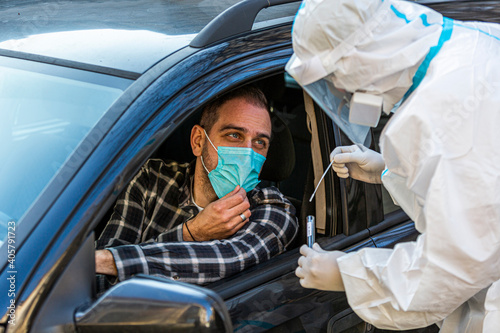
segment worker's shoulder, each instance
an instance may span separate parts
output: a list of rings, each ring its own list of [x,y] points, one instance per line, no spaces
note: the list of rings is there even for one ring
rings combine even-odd
[[[249,199],[255,203],[266,204],[264,203],[273,204],[278,204],[285,203],[290,204],[290,202],[285,196],[277,187],[273,186],[267,187],[257,187],[248,193]]]
[[[157,174],[157,176],[162,175],[166,176],[173,177],[177,176],[181,174],[184,175],[190,171],[191,165],[190,163],[180,163],[176,161],[152,158],[148,160],[144,165],[144,169],[149,173]]]

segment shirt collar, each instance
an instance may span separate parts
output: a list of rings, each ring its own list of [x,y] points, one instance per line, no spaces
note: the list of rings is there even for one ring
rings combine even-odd
[[[199,210],[193,201],[192,196],[192,183],[194,180],[194,176],[195,164],[196,160],[193,160],[189,165],[186,170],[186,175],[185,179],[183,183],[179,189],[179,208],[186,211],[192,211],[192,208],[199,212]]]

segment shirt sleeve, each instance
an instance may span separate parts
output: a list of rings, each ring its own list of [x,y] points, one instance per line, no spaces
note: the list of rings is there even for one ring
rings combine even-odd
[[[257,189],[249,193],[252,214],[248,223],[229,239],[201,242],[149,242],[133,245],[126,245],[110,248],[117,266],[119,281],[124,280],[135,274],[141,273],[166,277],[181,281],[203,285],[227,277],[266,260],[285,251],[286,247],[295,237],[298,226],[293,205],[274,187],[262,189]]]
[[[184,241],[183,236],[183,224],[185,223],[182,223],[178,225],[161,233],[157,238],[159,242],[180,242]],[[186,223],[189,219],[191,218],[186,218]]]
[[[96,249],[101,249],[109,247],[113,247],[122,245],[138,243],[141,238],[142,228],[144,221],[146,200],[145,193],[147,192],[149,175],[149,167],[147,162],[141,169],[134,179],[130,182],[126,190],[119,197],[114,208],[113,213],[96,243]]]

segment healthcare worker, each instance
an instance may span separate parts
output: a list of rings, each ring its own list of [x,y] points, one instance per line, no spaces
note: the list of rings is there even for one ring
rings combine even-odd
[[[337,148],[332,153],[334,168],[341,177],[350,177],[374,183],[382,182],[393,198],[413,220],[420,235],[415,242],[401,243],[393,249],[364,249],[353,253],[323,251],[316,243],[312,249],[303,246],[296,273],[303,287],[327,290],[345,290],[350,306],[362,318],[380,328],[400,330],[422,327],[437,323],[443,332],[500,332],[500,27],[495,24],[453,21],[426,7],[410,2],[391,0],[305,0],[297,15],[293,29],[294,54],[285,68],[350,138],[357,145]],[[393,114],[380,136],[381,155],[363,146],[370,126],[376,126],[380,112]]]

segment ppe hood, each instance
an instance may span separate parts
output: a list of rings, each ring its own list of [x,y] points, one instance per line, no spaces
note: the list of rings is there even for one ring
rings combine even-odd
[[[384,97],[384,111],[388,112],[403,96],[412,84],[413,76],[431,48],[437,44],[442,30],[443,19],[442,15],[424,6],[409,2],[393,0],[306,0],[296,16],[293,29],[293,42],[294,54],[286,66],[288,72],[303,87],[324,78],[332,82],[336,88],[352,93],[360,91]]]

